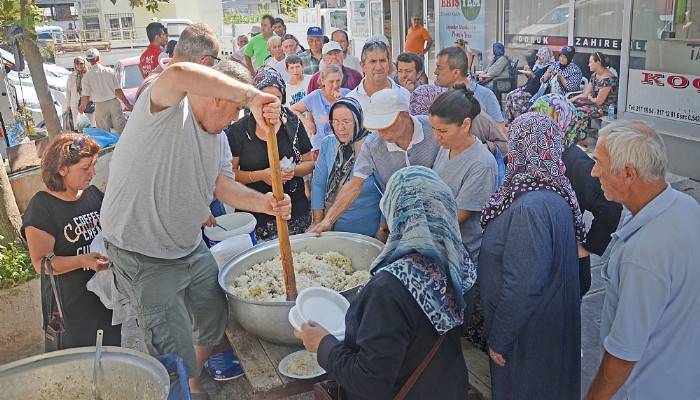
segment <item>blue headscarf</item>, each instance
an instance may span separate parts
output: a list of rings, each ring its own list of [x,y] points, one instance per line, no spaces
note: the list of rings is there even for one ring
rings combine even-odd
[[[476,267],[462,243],[457,218],[457,207],[451,190],[433,170],[420,166],[410,166],[395,172],[387,184],[387,188],[381,200],[380,207],[387,220],[390,233],[385,247],[369,269],[374,274],[381,271],[389,272],[402,282],[426,315],[439,334],[443,334],[453,328],[462,324],[465,306],[463,296],[475,283],[477,274]]]
[[[492,51],[494,55],[494,58],[491,64],[492,65],[501,57],[505,55],[505,49],[504,44],[497,42],[496,42],[492,44]]]

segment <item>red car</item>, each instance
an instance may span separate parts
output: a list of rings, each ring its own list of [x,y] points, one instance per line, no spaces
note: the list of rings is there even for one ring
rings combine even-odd
[[[115,73],[119,83],[125,95],[133,106],[137,91],[141,84],[143,79],[139,69],[139,57],[137,56],[121,59],[115,66]]]

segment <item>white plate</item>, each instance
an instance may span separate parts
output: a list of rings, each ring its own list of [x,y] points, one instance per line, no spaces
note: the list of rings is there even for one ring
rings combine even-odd
[[[296,305],[290,309],[288,316],[288,319],[290,323],[295,330],[299,330],[301,329],[301,325],[305,322],[301,315],[300,314]]]
[[[288,355],[281,360],[278,366],[278,369],[281,374],[294,379],[310,379],[318,377],[326,373],[318,364],[316,360],[316,354],[305,350],[301,350]],[[308,362],[313,363],[313,370],[307,374],[298,374],[297,371],[290,371],[290,364],[299,358],[306,358]]]
[[[345,333],[345,316],[350,304],[347,299],[338,293],[330,289],[322,287],[311,287],[301,291],[298,295],[296,302],[296,306],[303,321],[313,321],[319,324],[336,337],[337,336]]]
[[[288,320],[293,328],[297,330],[301,330],[301,325],[306,322],[301,315],[296,305],[290,309],[288,316]],[[345,333],[344,328],[342,332],[338,332],[330,333],[334,335],[338,341],[343,341],[345,337]]]

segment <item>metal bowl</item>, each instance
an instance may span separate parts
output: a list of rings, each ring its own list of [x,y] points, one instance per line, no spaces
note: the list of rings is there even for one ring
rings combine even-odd
[[[232,294],[228,289],[233,285],[234,279],[243,274],[255,264],[270,260],[279,255],[279,242],[275,240],[260,244],[240,254],[224,265],[219,275],[219,284],[227,295],[231,312],[241,326],[250,333],[267,341],[280,344],[297,344],[301,343],[293,334],[293,329],[288,320],[289,310],[295,305],[295,301],[274,301],[266,302],[245,300]],[[354,270],[367,270],[381,251],[383,244],[374,238],[358,234],[339,232],[327,232],[318,237],[313,234],[305,234],[290,236],[291,247],[293,252],[307,252],[313,254],[320,254],[330,251],[335,251],[351,259]],[[351,301],[358,288],[353,288],[340,293]]]
[[[82,347],[47,353],[27,358],[0,366],[0,389],[2,398],[30,400],[63,399],[90,400],[94,398],[92,391],[93,371],[96,347]],[[103,400],[132,399],[151,400],[165,400],[169,392],[169,377],[167,371],[159,361],[149,355],[120,347],[102,346],[97,383],[99,397]]]

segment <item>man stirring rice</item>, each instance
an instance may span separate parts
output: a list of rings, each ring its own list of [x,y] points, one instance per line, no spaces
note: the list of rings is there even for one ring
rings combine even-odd
[[[260,124],[265,118],[277,130],[280,125],[280,100],[234,79],[224,63],[214,69],[186,61],[169,66],[140,96],[112,157],[109,178],[103,203],[101,222],[108,256],[112,260],[117,288],[128,296],[137,313],[138,324],[144,332],[149,353],[156,355],[175,352],[186,360],[193,399],[208,399],[197,378],[213,346],[221,342],[227,321],[226,297],[217,284],[218,269],[214,258],[202,241],[200,227],[209,217],[209,205],[214,197],[236,207],[289,218],[291,213],[289,196],[278,202],[270,193],[258,193],[234,181],[230,160],[220,163],[222,142],[218,136],[246,105]],[[209,41],[217,41],[216,37],[210,34]]]

